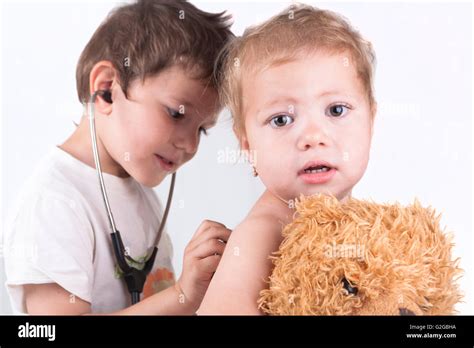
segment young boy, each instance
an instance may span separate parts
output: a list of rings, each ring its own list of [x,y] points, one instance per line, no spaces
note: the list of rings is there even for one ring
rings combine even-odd
[[[243,149],[255,154],[254,173],[260,177],[266,189],[242,223],[233,230],[223,256],[199,310],[198,314],[260,314],[257,303],[260,291],[267,287],[266,282],[272,270],[271,253],[277,251],[282,240],[281,227],[291,221],[294,211],[291,203],[302,194],[330,193],[343,202],[351,195],[352,189],[363,176],[368,163],[376,105],[372,88],[374,56],[371,46],[343,19],[334,13],[303,5],[289,8],[265,23],[247,30],[242,37],[232,42],[228,51],[224,71],[223,96],[234,117],[234,129]]]
[[[227,16],[203,12],[185,1],[139,1],[115,9],[98,28],[83,51],[77,66],[77,89],[80,103],[88,103],[91,95],[98,90],[111,91],[111,101],[99,96],[95,104],[96,131],[102,169],[110,203],[127,252],[135,259],[145,256],[154,242],[163,210],[153,188],[194,156],[198,147],[200,135],[215,124],[220,108],[217,97],[214,64],[221,48],[232,37]],[[15,312],[34,314],[77,314],[100,313],[129,314],[195,314],[218,263],[230,231],[218,222],[204,220],[185,250],[182,274],[176,283],[171,263],[172,251],[169,236],[163,232],[154,266],[144,287],[144,299],[136,305],[130,305],[130,295],[116,268],[110,240],[110,229],[95,170],[88,120],[85,115],[71,136],[61,145],[53,148],[25,186],[4,241],[6,250],[33,250],[26,258],[20,253],[7,253],[5,260],[8,290]]]

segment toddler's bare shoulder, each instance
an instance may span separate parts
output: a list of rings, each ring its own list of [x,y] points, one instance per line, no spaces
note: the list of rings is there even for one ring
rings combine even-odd
[[[232,232],[229,242],[234,243],[251,243],[262,248],[264,244],[272,249],[276,245],[277,249],[282,239],[281,233],[282,229],[282,223],[269,214],[260,214],[258,215],[250,215],[239,224]]]

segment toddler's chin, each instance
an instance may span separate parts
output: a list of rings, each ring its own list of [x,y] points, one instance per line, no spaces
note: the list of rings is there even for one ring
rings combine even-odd
[[[299,199],[301,195],[306,196],[310,196],[318,194],[327,194],[332,195],[336,197],[338,197],[338,192],[334,192],[331,189],[322,187],[318,187],[312,186],[314,187],[296,189],[289,194],[288,195],[288,196],[292,196],[296,199]]]

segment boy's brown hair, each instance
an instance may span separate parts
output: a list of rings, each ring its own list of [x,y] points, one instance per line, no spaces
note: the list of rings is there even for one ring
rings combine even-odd
[[[96,63],[102,60],[110,61],[118,73],[119,82],[126,97],[129,85],[134,79],[139,78],[143,80],[147,77],[155,75],[164,69],[175,64],[181,64],[188,68],[198,68],[199,74],[196,78],[207,80],[211,86],[217,87],[216,73],[221,68],[216,59],[224,44],[234,36],[230,30],[230,17],[224,13],[210,13],[202,11],[186,1],[162,0],[139,0],[136,2],[119,7],[113,10],[95,32],[81,54],[76,70],[76,80],[78,96],[81,103],[88,102],[90,95],[89,79],[91,70]]]

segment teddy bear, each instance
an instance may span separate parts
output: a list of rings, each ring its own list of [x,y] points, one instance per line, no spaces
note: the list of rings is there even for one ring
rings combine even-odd
[[[258,303],[261,310],[268,315],[442,315],[455,314],[455,306],[462,298],[457,282],[463,271],[459,268],[459,258],[451,260],[452,236],[441,229],[439,223],[442,216],[430,207],[424,209],[416,198],[412,205],[403,206],[399,203],[389,204],[378,204],[372,201],[350,198],[342,204],[333,195],[319,194],[306,197],[302,196],[295,203],[296,210],[293,221],[282,229],[283,240],[278,251],[271,256],[274,267],[268,281],[268,287],[260,292]]]

